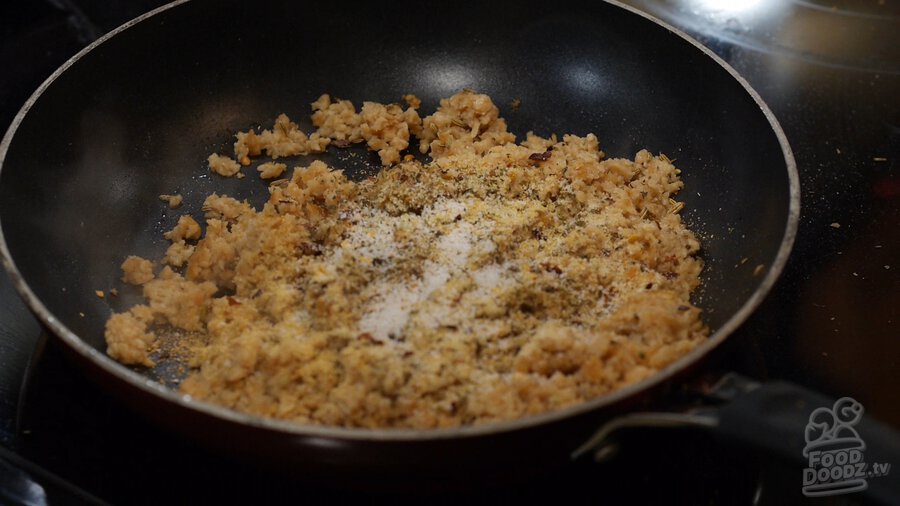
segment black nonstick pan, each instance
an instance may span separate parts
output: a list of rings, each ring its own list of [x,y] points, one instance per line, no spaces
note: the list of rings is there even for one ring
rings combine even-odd
[[[196,0],[171,4],[121,27],[77,55],[45,82],[19,113],[0,146],[0,219],[3,261],[21,295],[48,329],[66,345],[85,371],[133,407],[181,435],[230,453],[298,472],[418,476],[424,483],[458,474],[511,473],[565,459],[611,417],[646,407],[687,376],[749,316],[774,284],[790,252],[799,216],[798,177],[788,142],[771,112],[743,79],[709,51],[673,29],[619,4],[598,2],[517,3],[511,6],[489,2],[432,6],[418,3],[365,4]],[[215,191],[260,204],[268,195],[264,181],[221,179],[206,170],[205,157],[227,147],[234,132],[267,123],[284,111],[309,131],[309,104],[323,92],[353,100],[397,101],[406,92],[423,98],[423,112],[464,87],[491,95],[514,132],[596,134],[608,155],[630,157],[642,147],[669,155],[683,171],[685,220],[701,237],[706,265],[697,301],[713,334],[701,347],[646,381],[575,407],[510,422],[434,431],[345,429],[297,425],[254,417],[184,398],[167,385],[170,372],[130,370],[104,355],[103,325],[110,313],[137,301],[127,291],[116,299],[95,297],[94,290],[119,286],[119,264],[128,253],[159,259],[167,246],[161,235],[185,212],[200,218],[202,198]],[[360,151],[361,158],[329,153],[324,160],[359,179],[377,170],[377,157]],[[184,207],[172,212],[159,203],[158,194],[184,194]]]

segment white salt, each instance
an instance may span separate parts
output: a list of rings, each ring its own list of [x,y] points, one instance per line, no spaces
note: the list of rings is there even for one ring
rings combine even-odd
[[[418,311],[420,321],[429,327],[437,326],[452,316],[450,309],[440,304],[423,304],[436,291],[441,289],[453,278],[463,274],[473,253],[491,253],[497,246],[489,239],[493,223],[480,221],[474,224],[458,219],[467,209],[466,204],[457,200],[443,199],[425,208],[420,217],[421,233],[428,237],[436,237],[429,259],[424,262],[421,278],[391,282],[380,282],[368,288],[371,292],[370,301],[364,309],[359,324],[360,331],[369,333],[376,339],[388,341],[401,335],[414,311]],[[359,229],[350,230],[344,246],[358,254],[387,261],[400,259],[403,254],[393,238],[399,219],[382,212],[366,210],[357,225]],[[476,271],[474,275],[477,287],[490,288],[502,284],[508,266],[494,264]]]

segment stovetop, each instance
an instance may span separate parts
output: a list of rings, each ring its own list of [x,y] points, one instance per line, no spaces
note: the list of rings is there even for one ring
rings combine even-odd
[[[774,291],[708,366],[715,370],[736,370],[757,379],[787,379],[836,397],[852,396],[865,406],[866,414],[900,429],[900,401],[895,387],[900,383],[900,282],[900,99],[900,4],[891,1],[711,0],[631,0],[627,2],[689,32],[735,67],[764,98],[782,125],[795,153],[801,181],[802,214],[796,245],[784,273]],[[45,337],[0,273],[0,444],[89,493],[112,503],[240,502],[300,499],[313,502],[358,500],[365,495],[352,487],[326,487],[299,477],[273,474],[208,452],[153,426],[89,383],[63,356],[55,340]],[[457,492],[427,498],[430,502],[563,501],[588,495],[610,501],[775,504],[800,501],[800,472],[750,449],[724,446],[703,433],[685,430],[674,432],[637,431],[621,435],[620,451],[600,464],[584,459],[523,483],[471,490],[461,483]],[[25,99],[59,64],[101,34],[163,1],[49,0],[42,2],[7,2],[0,6],[0,69],[0,129],[5,129]],[[374,496],[390,502],[414,502],[411,498],[395,494]]]

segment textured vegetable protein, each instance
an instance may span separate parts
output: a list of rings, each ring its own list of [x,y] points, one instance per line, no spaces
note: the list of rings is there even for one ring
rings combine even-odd
[[[441,101],[436,112],[420,119],[418,97],[405,94],[406,107],[365,102],[359,112],[351,102],[324,95],[312,104],[312,121],[318,130],[309,136],[282,114],[271,130],[240,132],[236,137],[234,157],[211,155],[209,168],[223,177],[236,177],[262,153],[273,159],[363,143],[378,153],[384,168],[366,181],[354,182],[319,160],[294,169],[289,178],[271,182],[269,201],[260,209],[216,193],[204,201],[205,231],[187,215],[166,236],[172,243],[157,274],[151,261],[131,256],[122,264],[124,282],[141,285],[146,302],[110,318],[105,329],[109,355],[125,364],[153,368],[173,338],[185,349],[188,370],[179,390],[193,397],[249,413],[303,423],[355,427],[450,427],[517,418],[581,403],[648,377],[697,346],[709,334],[689,296],[700,282],[699,241],[682,223],[674,196],[683,185],[670,159],[641,151],[632,159],[607,159],[594,135],[542,138],[530,133],[518,144],[489,96],[464,91]],[[262,178],[277,178],[288,164],[267,161],[256,168]],[[405,154],[413,135],[431,159],[426,165]]]

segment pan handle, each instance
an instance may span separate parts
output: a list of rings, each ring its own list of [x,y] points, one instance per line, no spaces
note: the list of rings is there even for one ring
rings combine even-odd
[[[691,427],[711,431],[715,437],[751,446],[796,465],[799,477],[802,471],[804,493],[810,497],[832,495],[836,491],[863,491],[866,496],[886,504],[894,503],[900,495],[900,479],[890,475],[899,471],[891,468],[900,464],[900,432],[864,414],[863,405],[848,397],[835,399],[786,381],[756,382],[735,373],[729,373],[707,391],[703,392],[704,406],[681,413],[635,413],[613,419],[600,428],[589,440],[572,454],[573,459],[592,452],[595,459],[602,460],[614,449],[610,435],[623,428],[634,427],[650,428]]]
[[[106,506],[107,503],[18,455],[0,444],[0,504],[10,504],[28,506],[45,506],[49,504],[63,504],[75,506]]]

